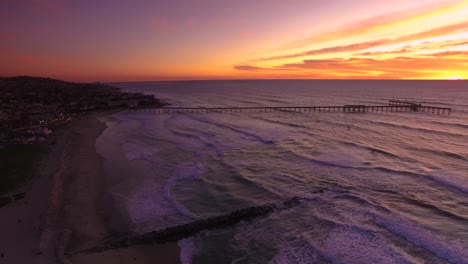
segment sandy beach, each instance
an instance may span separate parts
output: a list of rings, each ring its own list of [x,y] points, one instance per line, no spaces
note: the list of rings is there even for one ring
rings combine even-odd
[[[124,249],[107,251],[102,253],[73,255],[68,253],[98,245],[103,239],[110,236],[110,230],[106,220],[115,216],[109,215],[109,210],[104,210],[103,197],[105,193],[106,182],[102,167],[103,158],[95,151],[95,141],[105,128],[105,124],[96,118],[103,114],[94,114],[76,121],[57,135],[56,142],[42,163],[39,173],[25,189],[26,197],[22,200],[0,209],[0,233],[2,237],[0,241],[0,263],[159,263],[180,263],[180,250],[176,243],[161,245],[155,245],[135,246]]]

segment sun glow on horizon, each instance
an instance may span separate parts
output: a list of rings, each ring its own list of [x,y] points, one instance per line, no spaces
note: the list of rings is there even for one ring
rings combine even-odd
[[[464,78],[460,76],[450,76],[452,77],[448,77],[447,80],[463,80]]]

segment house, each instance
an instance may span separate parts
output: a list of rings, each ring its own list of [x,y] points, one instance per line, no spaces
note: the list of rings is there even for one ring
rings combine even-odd
[[[123,99],[119,100],[109,101],[108,104],[109,107],[122,107],[135,108],[139,106],[139,100],[135,99]]]
[[[30,126],[27,131],[29,134],[40,135],[48,135],[52,133],[52,131],[45,126],[35,125],[31,126]]]
[[[48,125],[52,119],[52,117],[50,114],[37,112],[38,113],[29,113],[25,114],[25,117],[27,121],[28,121],[30,125]]]

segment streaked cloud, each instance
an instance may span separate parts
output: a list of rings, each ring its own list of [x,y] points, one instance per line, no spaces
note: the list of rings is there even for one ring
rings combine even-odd
[[[340,46],[329,47],[301,52],[274,56],[268,57],[252,60],[253,61],[266,61],[286,59],[308,56],[334,53],[343,52],[349,52],[363,50],[380,46],[385,45],[396,44],[401,43],[433,37],[443,36],[445,35],[468,31],[468,20],[467,22],[459,23],[446,26],[439,27],[429,30],[421,32],[406,35],[393,39],[382,39],[371,41],[356,43]],[[404,53],[402,49],[400,52],[395,51],[395,53]],[[373,54],[373,55],[382,54],[385,52],[377,53]],[[372,55],[371,53],[367,55]]]
[[[348,45],[329,47],[318,49],[310,50],[298,53],[289,54],[274,56],[263,58],[258,59],[252,61],[264,61],[277,60],[293,58],[301,57],[306,56],[318,55],[334,53],[343,52],[357,51],[370,48],[376,47],[390,42],[390,39],[382,39],[378,40],[351,44]]]
[[[387,50],[375,51],[370,51],[358,53],[353,54],[353,56],[375,56],[382,55],[401,54],[412,53],[430,50],[438,50],[450,47],[451,48],[459,48],[457,47],[468,45],[468,41],[443,41],[437,42],[429,41],[416,45],[407,45],[400,48]]]
[[[319,42],[323,42],[362,34],[381,29],[384,27],[390,27],[394,24],[409,19],[422,16],[426,16],[436,12],[442,12],[447,9],[453,8],[459,1],[442,1],[442,2],[431,4],[408,10],[393,12],[361,20],[346,26],[342,29],[337,30],[316,35],[297,41],[292,42],[283,46],[283,49],[299,48],[302,47]]]
[[[389,54],[402,54],[407,53],[414,50],[414,49],[410,47],[407,47],[403,48],[394,50],[386,51],[365,52],[355,54],[355,55],[366,56],[386,55]]]
[[[429,54],[427,54],[427,56],[440,57],[445,57],[458,56],[462,56],[462,60],[463,59],[467,61],[468,61],[468,51],[444,51],[446,52],[441,52]]]
[[[399,43],[409,41],[417,40],[434,37],[457,33],[467,31],[468,29],[468,21],[465,22],[453,24],[447,26],[437,27],[433,29],[425,31],[407,35],[397,38],[391,42],[394,43]]]
[[[260,71],[269,70],[271,69],[259,67],[248,65],[237,65],[233,67],[235,70],[244,71]]]
[[[464,45],[468,45],[468,41],[463,41],[461,42],[453,42],[446,44],[444,44],[440,46],[441,48],[446,47],[460,46]]]
[[[356,58],[345,59],[339,58],[332,59],[304,60],[299,63],[293,63],[276,66],[276,68],[283,69],[293,69],[307,72],[313,75],[316,72],[333,71],[336,76],[343,76],[346,78],[352,78],[358,76],[373,78],[395,78],[399,79],[410,78],[419,78],[427,76],[430,74],[434,75],[441,74],[445,71],[455,71],[462,68],[466,68],[465,64],[468,63],[468,57],[461,59],[447,57],[450,56],[468,54],[468,52],[460,52],[458,53],[436,54],[426,57],[397,57],[386,59]]]
[[[460,60],[452,59],[440,60],[437,58],[429,58],[421,57],[417,58],[413,57],[405,57],[401,56],[388,59],[378,60],[380,59],[362,58],[355,58],[345,59],[339,58],[333,59],[313,60],[304,60],[300,63],[293,63],[277,66],[277,68],[314,69],[321,69],[328,68],[340,70],[341,69],[370,70],[392,70],[402,68],[403,64],[405,68],[421,69],[421,65],[429,66],[422,69],[436,68],[440,66],[451,66],[455,63],[460,63]],[[462,61],[468,61],[468,58]],[[436,53],[431,55],[437,55]],[[443,53],[438,55],[444,55]]]

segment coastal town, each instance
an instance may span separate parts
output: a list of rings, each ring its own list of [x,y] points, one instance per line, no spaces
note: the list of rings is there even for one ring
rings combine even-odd
[[[139,93],[131,93],[123,92],[119,88],[99,83],[74,83],[61,81],[48,78],[39,78],[20,76],[22,77],[0,78],[0,148],[10,144],[34,144],[44,142],[53,135],[56,130],[78,117],[94,112],[99,111],[153,107],[160,107],[165,104],[153,96]]]

